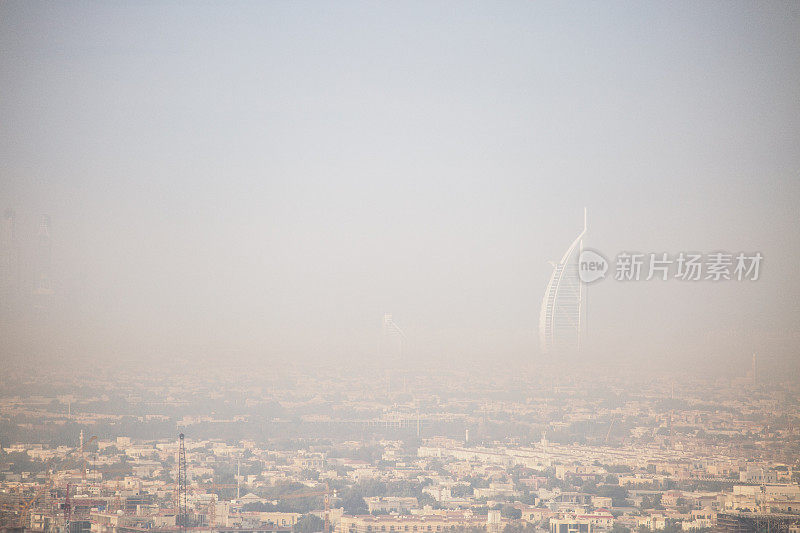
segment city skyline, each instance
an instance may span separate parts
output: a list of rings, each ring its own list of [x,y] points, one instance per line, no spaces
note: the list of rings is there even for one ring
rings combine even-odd
[[[99,2],[0,1],[0,491],[0,533],[800,533],[800,240],[795,238],[800,220],[800,7],[791,1],[630,3],[415,0],[397,3],[182,0]]]

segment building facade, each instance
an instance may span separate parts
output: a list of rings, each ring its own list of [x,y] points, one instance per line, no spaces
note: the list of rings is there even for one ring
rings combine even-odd
[[[540,349],[543,354],[571,352],[578,352],[585,333],[586,319],[586,286],[581,281],[579,275],[579,257],[583,249],[583,240],[587,232],[587,222],[586,211],[584,211],[584,227],[565,252],[559,262],[553,264],[553,269],[542,300],[539,325]]]

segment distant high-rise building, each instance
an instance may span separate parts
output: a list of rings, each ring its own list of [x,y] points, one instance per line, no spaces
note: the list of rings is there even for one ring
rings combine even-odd
[[[579,278],[578,263],[580,254],[583,249],[583,240],[587,232],[587,221],[586,210],[584,210],[584,227],[565,252],[559,262],[553,264],[553,270],[542,300],[539,325],[540,345],[542,353],[561,353],[578,352],[585,333],[586,321],[586,287]]]
[[[16,215],[13,209],[6,209],[4,213],[2,227],[2,234],[0,234],[0,246],[2,250],[2,265],[4,269],[8,268],[12,260],[12,256],[15,248],[16,248]]]
[[[398,360],[402,357],[403,347],[405,335],[398,325],[394,321],[391,314],[385,313],[383,317],[383,324],[379,349],[380,355],[386,358]]]
[[[11,209],[5,210],[0,231],[0,294],[4,302],[8,303],[11,297],[19,290],[21,282],[20,259],[16,223],[16,213]]]
[[[38,296],[48,296],[53,294],[51,275],[51,249],[50,226],[50,218],[46,215],[42,215],[40,223],[37,238],[35,264],[34,294]]]

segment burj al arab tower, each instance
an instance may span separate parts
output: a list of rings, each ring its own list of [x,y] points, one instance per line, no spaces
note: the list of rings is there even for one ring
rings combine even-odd
[[[567,249],[558,263],[553,263],[553,270],[542,301],[539,324],[540,346],[542,353],[574,353],[580,350],[586,328],[586,285],[580,281],[578,268],[579,257],[583,249],[583,241],[587,232],[587,212],[584,208],[584,227]]]

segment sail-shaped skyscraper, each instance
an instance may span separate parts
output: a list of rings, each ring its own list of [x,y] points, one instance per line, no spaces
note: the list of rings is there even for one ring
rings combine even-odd
[[[540,314],[539,327],[541,353],[573,353],[580,350],[586,327],[586,285],[582,283],[579,277],[578,264],[580,255],[583,249],[583,241],[587,232],[587,212],[584,208],[584,225],[582,230],[567,249],[559,262],[553,264],[553,271],[543,297]]]

